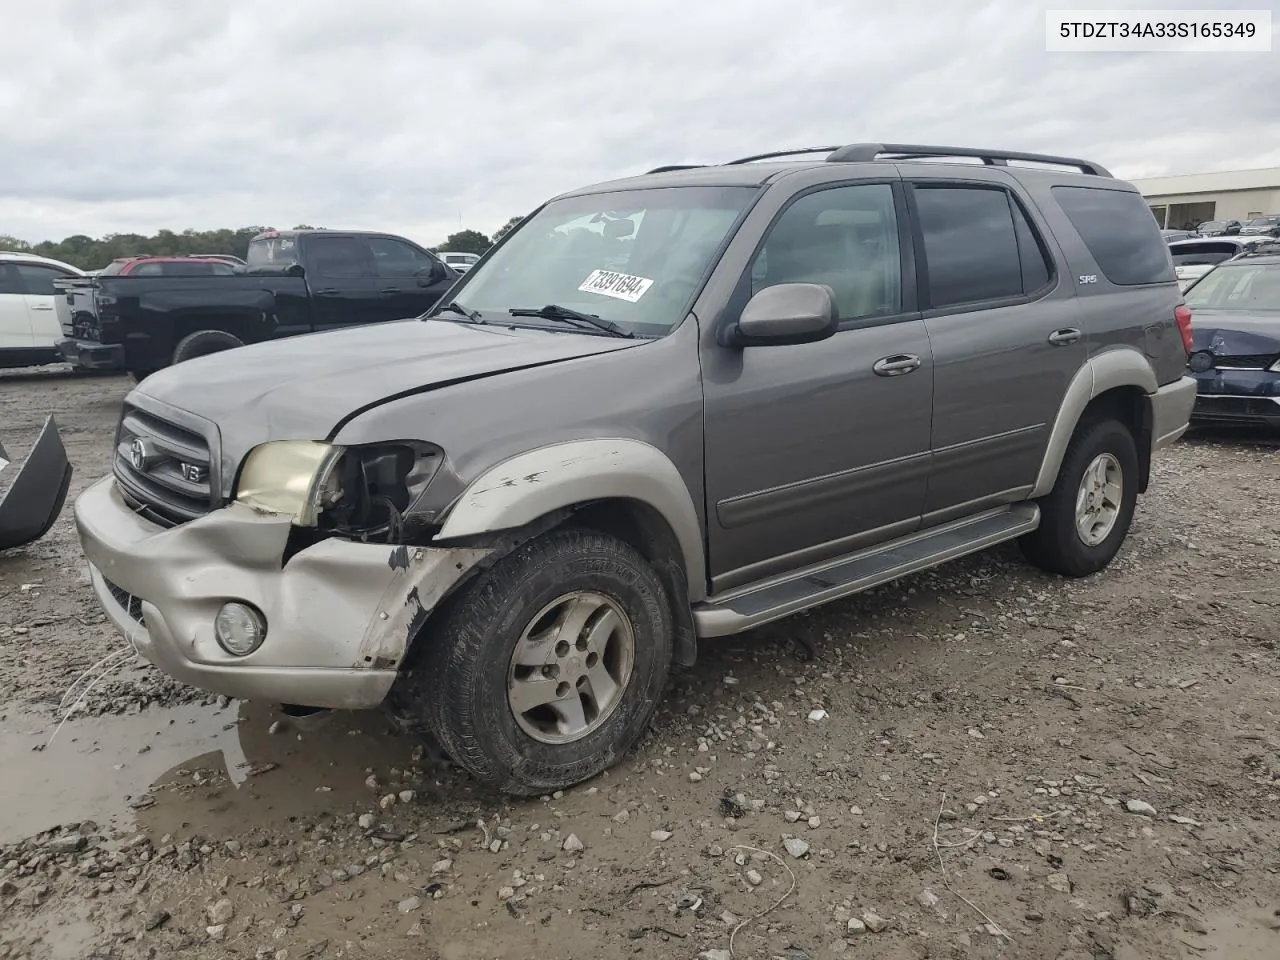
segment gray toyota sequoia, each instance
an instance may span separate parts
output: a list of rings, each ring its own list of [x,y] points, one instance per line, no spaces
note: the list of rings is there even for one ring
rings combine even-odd
[[[1015,538],[1039,568],[1075,578],[1102,570],[1122,546],[1155,452],[1185,432],[1197,389],[1185,372],[1192,331],[1165,242],[1140,193],[1091,161],[1005,151],[865,143],[760,155],[721,165],[672,167],[563,194],[526,217],[422,317],[265,343],[191,361],[149,376],[124,401],[112,474],[79,496],[74,513],[95,590],[110,619],[141,655],[175,678],[224,695],[330,709],[386,706],[483,783],[518,795],[577,784],[619,761],[650,723],[673,665],[692,665],[699,641],[729,635]]]

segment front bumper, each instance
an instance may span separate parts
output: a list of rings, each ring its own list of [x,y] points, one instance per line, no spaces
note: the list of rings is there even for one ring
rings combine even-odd
[[[1160,387],[1155,394],[1150,395],[1152,414],[1152,451],[1171,445],[1187,431],[1197,392],[1197,383],[1192,377],[1183,376],[1178,380]]]
[[[0,499],[0,549],[8,549],[29,543],[42,537],[51,527],[63,507],[73,471],[65,452],[55,420],[49,416],[27,458],[7,492]],[[9,465],[4,448],[0,444],[0,471]]]
[[[331,538],[304,549],[282,562],[292,527],[289,518],[260,513],[237,502],[172,529],[158,526],[130,511],[109,476],[90,487],[75,503],[75,517],[95,593],[109,619],[143,657],[177,680],[226,696],[319,707],[358,709],[379,705],[389,691],[411,642],[440,598],[490,552],[479,548],[451,549],[364,544]],[[213,621],[222,604],[232,600],[254,604],[267,620],[266,638],[258,649],[242,658],[226,653],[215,640]]]
[[[1220,424],[1263,425],[1280,428],[1280,373],[1264,370],[1223,368],[1205,371],[1196,375],[1198,393],[1192,414],[1192,421],[1201,424],[1216,423]]]
[[[79,368],[94,370],[123,368],[125,364],[125,351],[122,344],[103,344],[92,341],[67,338],[57,342],[58,351],[66,361]]]

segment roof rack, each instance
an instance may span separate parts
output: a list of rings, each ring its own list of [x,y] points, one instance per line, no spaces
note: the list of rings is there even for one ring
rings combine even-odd
[[[998,150],[986,150],[974,148],[896,144],[858,143],[846,145],[834,150],[827,158],[827,162],[865,162],[879,159],[902,160],[947,157],[965,157],[981,159],[985,165],[1006,166],[1010,160],[1035,162],[1074,167],[1086,174],[1111,178],[1111,173],[1099,164],[1081,159],[1043,154]]]
[[[1082,159],[1033,153],[960,147],[931,146],[900,144],[856,143],[839,146],[823,146],[772,151],[728,161],[724,165],[739,165],[760,161],[816,153],[827,153],[826,162],[869,162],[879,160],[908,160],[932,158],[961,157],[980,159],[983,164],[991,166],[1008,166],[1008,161],[1024,161],[1074,167],[1086,174],[1109,178],[1113,175],[1100,164]],[[706,165],[668,165],[655,168],[647,173],[657,173],[698,168]]]

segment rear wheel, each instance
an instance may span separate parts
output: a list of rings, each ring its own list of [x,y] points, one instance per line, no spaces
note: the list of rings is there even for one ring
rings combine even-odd
[[[177,363],[244,345],[242,340],[226,331],[213,329],[194,332],[181,339],[175,348],[172,362]]]
[[[1123,423],[1109,418],[1083,423],[1069,444],[1053,490],[1040,501],[1041,521],[1037,530],[1021,539],[1023,552],[1032,563],[1048,571],[1072,577],[1087,576],[1107,566],[1119,550],[1130,527],[1136,505],[1139,468],[1134,437]]]
[[[669,601],[658,575],[638,552],[622,541],[594,531],[566,529],[529,542],[493,566],[451,603],[414,664],[402,673],[394,699],[398,710],[440,743],[449,756],[485,785],[513,794],[538,794],[574,785],[617,763],[643,734],[660,701],[672,658],[674,627]]]

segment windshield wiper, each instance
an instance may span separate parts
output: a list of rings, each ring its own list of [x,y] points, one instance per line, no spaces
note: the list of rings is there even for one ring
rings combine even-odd
[[[602,331],[616,337],[632,338],[636,335],[615,323],[595,315],[577,311],[555,304],[551,304],[538,308],[510,308],[509,314],[516,317],[535,317],[552,320],[559,320],[576,324],[580,329],[587,327]]]
[[[451,301],[438,308],[432,316],[447,312],[459,314],[472,323],[482,324],[486,323],[477,311],[467,308],[456,301]]]

